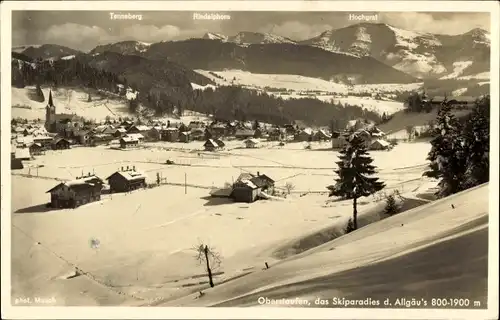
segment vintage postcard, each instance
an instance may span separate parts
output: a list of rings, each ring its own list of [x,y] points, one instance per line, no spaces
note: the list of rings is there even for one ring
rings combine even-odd
[[[2,2],[1,8],[2,319],[130,318],[435,319],[496,319],[498,315],[498,250],[499,6],[496,2],[334,1],[191,1],[139,2],[119,1]]]

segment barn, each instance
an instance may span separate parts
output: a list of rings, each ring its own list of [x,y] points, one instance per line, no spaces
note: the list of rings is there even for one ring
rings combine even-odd
[[[146,176],[142,173],[136,171],[135,166],[131,167],[122,168],[114,173],[106,179],[110,187],[110,192],[125,192],[146,187]]]

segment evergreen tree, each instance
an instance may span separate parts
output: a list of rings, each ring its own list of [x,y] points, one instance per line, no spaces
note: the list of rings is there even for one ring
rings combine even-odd
[[[371,177],[375,172],[376,167],[372,165],[373,159],[369,156],[363,141],[360,137],[354,135],[346,146],[340,152],[339,161],[337,162],[338,168],[335,172],[338,176],[336,180],[336,184],[328,187],[330,191],[329,196],[336,196],[345,199],[353,199],[353,229],[357,230],[357,199],[361,197],[365,197],[375,193],[383,189],[386,185],[375,177]]]
[[[467,158],[465,168],[466,166],[465,178],[462,183],[464,189],[472,187],[489,181],[489,155],[490,121],[490,99],[488,96],[476,103],[471,115],[467,117],[467,121],[464,127],[462,134],[465,140]]]
[[[45,100],[43,92],[40,86],[40,84],[37,84],[36,87],[36,100],[39,102],[44,102]]]
[[[431,143],[432,147],[427,158],[430,162],[430,170],[426,171],[423,175],[440,180],[439,184],[440,188],[436,195],[443,197],[458,192],[462,190],[462,179],[464,178],[466,157],[466,148],[464,139],[461,137],[460,124],[451,112],[451,107],[447,105],[442,105],[438,113],[437,123],[433,133],[434,137]]]

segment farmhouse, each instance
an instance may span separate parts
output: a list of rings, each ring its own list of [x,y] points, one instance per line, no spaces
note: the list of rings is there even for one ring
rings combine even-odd
[[[127,130],[127,135],[134,134],[140,134],[142,135],[144,140],[148,139],[149,140],[153,138],[154,137],[154,133],[151,132],[152,128],[152,127],[141,125],[134,125]]]
[[[250,138],[253,138],[255,134],[255,131],[250,129],[247,129],[243,128],[245,129],[240,129],[236,130],[235,137],[238,139],[242,139],[242,140]]]
[[[107,145],[108,144],[113,140],[113,136],[109,134],[100,133],[98,134],[94,134],[90,136],[89,142],[91,146]]]
[[[120,128],[116,128],[113,133],[112,132],[113,137],[118,138],[120,138],[126,134],[126,129],[122,127],[118,127]]]
[[[178,128],[170,127],[166,128],[164,128],[161,132],[161,140],[171,142],[175,142],[179,140],[179,132]]]
[[[120,148],[124,149],[129,148],[137,147],[139,143],[139,141],[137,138],[128,136],[124,136],[126,137],[123,137],[119,140],[120,144]]]
[[[259,140],[258,140],[254,138],[251,138],[244,141],[244,143],[246,148],[255,148],[259,147],[260,143]]]
[[[106,179],[109,183],[111,192],[124,192],[146,187],[146,176],[143,174],[136,171],[135,166],[129,168],[127,165],[127,168],[122,168],[114,173]]]
[[[48,191],[46,192],[51,194],[51,206],[54,208],[74,208],[84,204],[100,200],[101,196],[101,191],[103,187],[103,181],[99,178],[89,173],[87,176],[77,178],[76,180],[64,182],[57,185]]]
[[[293,136],[296,141],[311,141],[313,137],[313,130],[310,128],[306,128],[301,130]]]
[[[56,138],[52,143],[52,149],[55,150],[59,150],[70,149],[70,141],[64,138]]]
[[[180,132],[179,139],[180,142],[187,143],[191,141],[191,135],[189,131],[184,131],[186,132]]]
[[[371,143],[370,148],[372,150],[389,150],[391,145],[387,141],[378,139],[379,140],[375,140]]]
[[[265,175],[261,175],[258,171],[256,175],[247,173],[240,175],[237,180],[233,185],[233,189],[231,193],[231,197],[237,202],[245,202],[250,203],[256,201],[260,196],[264,196],[264,193],[271,196],[274,192],[274,180]]]
[[[331,139],[331,134],[327,133],[325,130],[321,129],[315,133],[313,137],[313,140],[316,141],[326,141]]]
[[[124,136],[126,137],[133,138],[137,140],[138,140],[139,143],[142,143],[145,139],[145,137],[141,134],[139,133],[133,134],[128,133]]]
[[[53,140],[53,138],[49,136],[36,136],[34,137],[33,138],[33,143],[37,143],[41,145],[44,149],[48,149],[50,146]]]
[[[224,148],[225,144],[220,140],[216,139],[207,139],[207,140],[203,145],[206,151],[213,151],[218,150]]]
[[[15,152],[14,158],[16,159],[23,160],[30,160],[31,158],[30,149],[28,148],[17,148]]]

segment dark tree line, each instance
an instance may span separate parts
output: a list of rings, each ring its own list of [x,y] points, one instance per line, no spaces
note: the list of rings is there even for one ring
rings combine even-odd
[[[437,196],[444,197],[489,181],[489,155],[490,123],[490,97],[486,96],[477,102],[472,113],[458,120],[452,113],[450,106],[442,106],[438,114],[435,128],[433,132],[432,148],[427,158],[430,162],[430,169],[423,175],[433,178],[439,179],[440,189]]]
[[[334,118],[339,127],[345,127],[347,121],[361,117],[376,121],[380,121],[380,116],[376,113],[369,111],[357,106],[342,105],[310,98],[292,99],[286,100],[266,93],[233,86],[224,86],[214,90],[210,88],[203,90],[195,90],[193,102],[191,109],[195,111],[213,115],[218,119],[225,121],[235,120],[246,121],[255,121],[279,124],[289,124],[296,120],[300,120],[313,125],[329,125]]]

